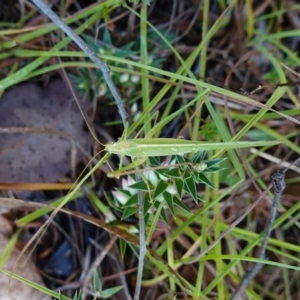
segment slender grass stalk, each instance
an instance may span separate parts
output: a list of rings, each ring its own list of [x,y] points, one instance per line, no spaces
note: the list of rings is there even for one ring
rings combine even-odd
[[[145,231],[144,210],[144,202],[143,195],[142,191],[138,191],[138,203],[139,225],[139,236],[140,240],[139,259],[137,274],[136,285],[134,297],[134,300],[140,300],[140,294],[143,274],[144,264],[144,260],[147,252],[146,245]],[[141,20],[140,31],[140,44],[141,58],[143,63],[147,64],[148,60],[147,37],[147,23]],[[145,76],[148,75],[148,71],[144,69],[140,70],[144,76],[141,78],[142,84],[142,91],[143,107],[146,108],[149,104],[150,100],[149,99],[149,79]],[[149,121],[151,115],[147,115],[145,122],[145,126],[144,130],[146,135],[151,129],[151,125]],[[143,4],[141,10],[142,15],[146,18],[147,16],[147,5]],[[140,173],[135,175],[137,181],[141,180]]]
[[[103,62],[96,54],[80,37],[53,12],[51,8],[41,1],[39,0],[31,0],[35,5],[42,10],[42,12],[46,15],[67,34],[90,58],[98,67],[102,71],[103,77],[107,84],[114,98],[120,114],[124,127],[125,128],[127,120],[127,114],[125,108],[124,102],[119,95],[115,86],[110,76],[110,71],[106,63]]]
[[[258,257],[260,259],[266,259],[266,254],[265,256],[267,246],[275,219],[280,198],[286,186],[285,179],[285,175],[282,171],[277,171],[272,175],[274,190],[275,192],[269,220],[266,230],[265,235]],[[244,276],[240,285],[232,297],[232,300],[236,300],[240,299],[242,294],[245,290],[249,283],[256,275],[263,266],[261,262],[255,264],[253,268],[248,272]]]
[[[140,245],[139,256],[138,270],[137,275],[135,292],[134,296],[134,300],[139,300],[140,298],[140,293],[142,280],[144,264],[144,260],[147,252],[145,236],[145,223],[143,215],[144,215],[144,206],[143,193],[139,189],[138,194],[138,203],[139,223],[139,234],[140,242],[139,240]],[[140,175],[136,173],[136,180],[140,180]]]

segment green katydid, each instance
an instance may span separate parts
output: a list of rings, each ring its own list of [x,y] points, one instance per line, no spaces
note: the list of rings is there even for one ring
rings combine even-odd
[[[259,141],[251,142],[247,141],[231,142],[215,142],[217,143],[195,141],[172,138],[150,138],[154,133],[168,123],[172,119],[187,108],[194,104],[202,98],[201,102],[196,110],[200,108],[205,99],[209,96],[210,90],[205,90],[194,99],[172,114],[155,125],[145,138],[126,139],[126,134],[125,134],[125,138],[116,142],[105,145],[105,150],[111,154],[116,154],[121,156],[121,164],[122,162],[122,157],[127,156],[135,158],[134,162],[120,170],[107,174],[111,177],[120,177],[121,172],[136,167],[146,161],[147,157],[154,156],[168,156],[202,151],[226,149],[232,149],[267,146],[272,146],[281,143],[280,141]],[[127,132],[127,127],[123,133]]]
[[[138,138],[136,139],[131,139],[123,140],[105,145],[105,150],[112,154],[117,154],[123,156],[129,156],[133,158],[138,158],[140,159],[120,170],[116,171],[109,174],[110,176],[119,177],[121,172],[142,163],[150,156],[166,156],[177,155],[201,151],[227,149],[234,149],[254,147],[269,146],[280,144],[280,141],[258,141],[250,142],[246,141],[232,142],[217,142],[215,143],[194,141],[170,138],[160,138],[144,139]]]
[[[123,140],[113,143],[108,144],[105,146],[105,150],[111,153],[121,155],[139,158],[147,157],[152,156],[165,156],[183,154],[201,151],[210,150],[226,149],[239,148],[243,148],[265,146],[272,146],[281,143],[280,141],[260,141],[250,142],[246,141],[234,142],[221,142],[217,143],[205,142],[200,142],[180,139],[170,138],[159,138],[145,139],[139,138],[137,139],[133,139]]]

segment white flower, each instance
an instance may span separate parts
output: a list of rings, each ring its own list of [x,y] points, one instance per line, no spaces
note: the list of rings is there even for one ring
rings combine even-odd
[[[100,84],[98,92],[98,94],[100,97],[105,95],[107,93],[107,89],[105,84]]]
[[[156,201],[161,202],[165,200],[164,196],[162,195],[164,194],[162,194],[158,195],[155,199]]]
[[[133,82],[134,83],[138,83],[140,79],[140,77],[136,75],[132,75],[130,79],[132,83]]]
[[[161,174],[159,174],[160,179],[164,181],[168,181],[168,177],[165,176]]]
[[[131,112],[132,114],[136,114],[138,110],[137,102],[134,102],[132,106],[131,107]]]
[[[121,181],[122,187],[122,189],[129,191],[130,194],[132,195],[137,194],[137,190],[135,189],[128,188],[128,186],[132,185],[136,182],[135,181],[131,176],[128,176],[126,180],[126,178],[122,178],[122,183]]]
[[[129,196],[119,191],[112,191],[112,193],[116,199],[117,199],[120,204],[125,205],[127,202],[129,198]]]
[[[194,170],[199,171],[197,172],[205,171],[203,170],[207,169],[207,164],[204,162],[199,162],[201,163],[196,164],[193,166]]]
[[[167,192],[172,195],[176,195],[177,194],[177,190],[175,186],[176,185],[169,185],[166,190],[166,192]]]
[[[147,178],[145,179],[149,180],[152,185],[155,186],[158,184],[159,180],[157,177],[157,176],[153,170],[151,170],[143,172],[143,175]]]
[[[125,73],[121,75],[119,79],[120,82],[123,83],[128,82],[129,78],[129,74],[127,73]]]

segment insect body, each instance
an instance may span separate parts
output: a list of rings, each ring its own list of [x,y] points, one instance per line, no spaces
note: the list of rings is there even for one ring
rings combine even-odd
[[[246,141],[232,142],[222,142],[218,143],[202,142],[178,139],[168,138],[154,138],[150,139],[134,139],[122,140],[114,143],[106,144],[105,150],[111,153],[120,155],[124,155],[132,157],[166,156],[182,154],[201,151],[207,150],[230,149],[246,148],[253,147],[268,146],[272,146],[281,143],[280,141],[258,141],[250,142]]]

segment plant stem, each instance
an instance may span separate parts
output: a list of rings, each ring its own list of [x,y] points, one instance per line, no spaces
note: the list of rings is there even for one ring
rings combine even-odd
[[[137,275],[136,285],[134,297],[134,300],[139,300],[140,298],[140,294],[141,286],[143,271],[144,261],[147,250],[146,248],[145,233],[144,212],[144,208],[143,193],[140,189],[138,192],[138,198],[139,218],[139,240],[140,238],[139,245],[140,243],[139,259]],[[138,181],[141,179],[140,174],[136,174],[136,181]]]
[[[115,86],[110,76],[110,71],[106,63],[103,62],[96,54],[79,36],[54,13],[52,9],[40,0],[32,0],[33,3],[46,15],[58,26],[79,46],[81,50],[85,52],[101,71],[103,75],[103,77],[107,84],[114,98],[120,115],[125,129],[125,127],[127,120],[127,114],[125,108],[124,102],[119,95]]]
[[[286,186],[285,179],[285,173],[279,170],[275,172],[272,176],[274,189],[275,193],[274,194],[274,198],[272,206],[270,213],[270,216],[266,230],[265,236],[258,256],[259,259],[266,259],[265,255],[267,246],[271,233],[273,224],[275,220],[277,209],[281,195]],[[260,262],[257,262],[251,270],[245,274],[242,280],[240,285],[233,295],[231,300],[236,300],[241,299],[241,295],[244,291],[250,282],[256,275],[262,267],[264,265]]]

